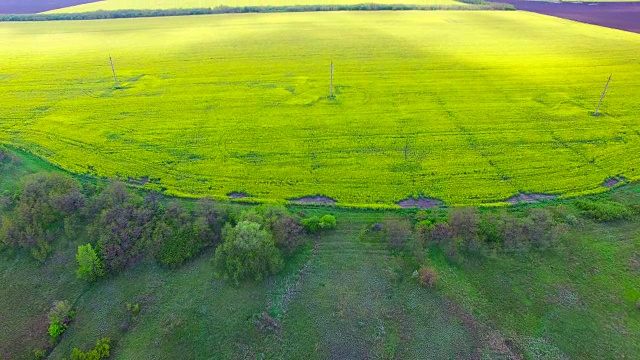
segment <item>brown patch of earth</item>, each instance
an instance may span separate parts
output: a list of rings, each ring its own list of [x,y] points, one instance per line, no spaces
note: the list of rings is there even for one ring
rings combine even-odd
[[[314,204],[331,205],[335,205],[336,201],[328,197],[317,195],[315,196],[311,196],[303,197],[295,199],[291,199],[289,200],[293,203],[300,204]]]
[[[611,188],[619,184],[628,182],[627,181],[627,179],[621,176],[617,177],[616,177],[608,179],[604,182],[601,185],[601,186]]]
[[[0,14],[32,14],[78,5],[101,1],[99,0],[26,0],[0,0]]]
[[[482,359],[485,351],[487,350],[498,358],[505,359],[522,359],[512,341],[506,338],[498,331],[479,321],[459,305],[451,301],[447,301],[446,308],[447,313],[459,319],[465,327],[473,333],[479,345],[472,357],[474,359]]]
[[[498,2],[511,4],[518,10],[528,11],[562,18],[575,21],[622,30],[633,32],[640,33],[640,2],[608,2],[604,3],[574,2],[557,2],[537,1],[515,0],[498,0]]]
[[[431,198],[422,197],[418,198],[409,198],[400,201],[396,204],[403,208],[411,208],[428,209],[441,206],[443,202],[437,199]]]
[[[239,199],[251,197],[249,194],[242,192],[232,192],[226,195],[229,196],[227,197],[234,199]]]
[[[504,201],[512,204],[523,203],[534,203],[542,201],[557,199],[557,195],[546,194],[536,193],[519,193]]]

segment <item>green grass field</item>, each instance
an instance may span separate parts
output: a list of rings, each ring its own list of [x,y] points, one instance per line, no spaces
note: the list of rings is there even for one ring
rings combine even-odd
[[[85,242],[86,237],[60,238],[54,245],[54,255],[42,266],[25,252],[0,252],[0,308],[4,326],[0,332],[0,356],[10,359],[33,359],[32,351],[47,346],[47,312],[54,300],[69,300],[78,314],[48,358],[66,359],[74,347],[89,349],[97,338],[108,336],[113,340],[112,359],[201,358],[276,358],[341,359],[506,358],[505,343],[527,359],[610,359],[633,358],[640,350],[640,344],[635,340],[640,332],[640,314],[635,304],[640,295],[640,232],[637,218],[610,224],[599,224],[588,221],[571,229],[559,246],[549,251],[469,257],[462,263],[449,263],[437,249],[429,252],[429,263],[438,268],[438,283],[435,289],[421,288],[411,277],[412,267],[383,243],[359,235],[361,230],[385,219],[409,219],[408,213],[336,209],[339,226],[336,231],[320,237],[314,252],[309,246],[292,259],[283,273],[262,283],[245,282],[237,288],[214,276],[210,251],[179,269],[169,270],[146,261],[123,273],[89,284],[76,278],[74,257],[77,245]],[[255,316],[269,310],[282,293],[285,282],[298,280],[298,270],[310,262],[287,306],[281,306],[281,330],[275,333],[258,330],[254,324]],[[20,183],[28,173],[52,170],[49,166],[28,155],[18,154],[21,164],[2,168],[3,174]],[[636,185],[600,196],[637,205],[640,200],[640,188]],[[126,303],[141,303],[141,312],[132,320],[127,320]],[[305,211],[310,215],[326,211],[294,206],[291,211]],[[523,208],[507,210],[516,213]]]
[[[640,49],[640,35],[526,13],[502,12],[349,12],[318,14],[274,14],[157,18],[109,21],[0,24],[0,49],[5,55],[0,73],[0,140],[26,149],[75,173],[151,179],[150,187],[166,187],[170,194],[189,196],[213,195],[219,199],[234,191],[245,192],[260,200],[274,201],[316,194],[332,197],[342,205],[390,205],[401,199],[418,194],[442,199],[449,204],[476,204],[498,202],[520,192],[552,193],[573,196],[606,190],[599,184],[617,174],[636,181],[640,176],[640,126],[636,118],[640,107],[640,66],[635,58]],[[609,73],[614,76],[599,118],[592,115]],[[329,61],[335,61],[335,99],[328,99]],[[113,55],[121,87],[115,90],[108,57]]]
[[[49,11],[49,13],[66,13],[87,12],[99,10],[145,9],[163,9],[186,8],[208,8],[220,6],[240,7],[243,6],[263,6],[302,5],[336,5],[359,4],[364,2],[360,0],[325,0],[321,1],[313,0],[107,0],[88,4],[80,5]],[[428,0],[404,1],[380,1],[379,3],[430,5],[451,5],[468,6],[467,4],[451,0]]]

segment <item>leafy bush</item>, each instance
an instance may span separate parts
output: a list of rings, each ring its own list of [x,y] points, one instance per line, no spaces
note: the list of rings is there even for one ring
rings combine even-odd
[[[156,223],[152,236],[152,241],[156,257],[160,263],[166,266],[173,267],[180,265],[201,251],[206,245],[201,241],[205,239],[196,237],[194,233],[194,225],[189,215],[181,204],[176,201],[171,201],[165,208],[160,218]]]
[[[69,302],[65,300],[56,302],[49,312],[48,316],[49,324],[48,333],[55,342],[59,337],[64,332],[71,321],[74,314],[72,310]]]
[[[301,223],[305,230],[309,233],[315,233],[319,231],[320,229],[320,218],[316,216],[311,216],[313,217],[307,218],[302,220]]]
[[[104,270],[109,273],[116,273],[122,270],[132,263],[141,258],[144,254],[145,246],[151,237],[155,222],[157,209],[139,197],[129,194],[122,183],[113,183],[91,204],[91,211],[98,214],[92,225],[92,236],[99,239],[97,248],[99,255],[103,262]]]
[[[319,221],[319,225],[320,229],[327,230],[335,229],[337,225],[336,218],[332,215],[327,214],[323,216],[322,216]]]
[[[13,218],[3,220],[4,224],[0,239],[5,245],[29,249],[34,257],[42,262],[46,259],[51,249],[49,245],[53,238],[55,233],[60,226],[60,221],[77,213],[79,209],[83,207],[85,202],[84,198],[80,191],[78,182],[71,178],[63,175],[46,173],[33,175],[27,179],[23,187],[17,196],[17,202]]]
[[[599,222],[607,222],[631,218],[632,214],[631,210],[626,206],[617,202],[605,200],[596,201],[590,200],[580,200],[575,202],[576,206],[583,211],[583,214]]]
[[[79,267],[77,270],[77,274],[78,278],[83,279],[89,281],[93,281],[100,277],[104,275],[104,270],[103,270],[101,261],[98,256],[96,252],[93,248],[90,243],[86,245],[80,245],[77,252],[76,257]]]
[[[432,267],[427,267],[423,265],[418,271],[418,280],[422,286],[427,287],[435,287],[437,280],[437,275],[436,270]]]
[[[301,220],[301,224],[308,233],[316,233],[321,230],[328,230],[335,229],[337,222],[335,216],[327,214],[320,218],[317,216],[313,216],[309,218]]]
[[[34,353],[34,357],[36,360],[40,360],[45,358],[47,354],[47,351],[44,349],[38,349],[33,352]]]
[[[303,228],[299,220],[289,215],[284,215],[273,223],[272,228],[275,244],[280,248],[291,252],[297,248],[302,241]]]
[[[489,216],[482,217],[478,225],[478,235],[481,242],[482,243],[494,246],[502,242],[502,238],[499,227],[499,217],[494,215],[487,215]]]
[[[243,221],[238,223],[234,228],[227,224],[223,230],[223,244],[217,248],[214,259],[214,264],[220,274],[224,277],[233,280],[237,285],[241,279],[250,278],[260,281],[266,276],[274,274],[281,270],[283,263],[282,257],[279,251],[275,246],[272,236],[269,232],[261,228],[260,224],[253,222]]]
[[[57,323],[53,323],[52,325],[51,323],[48,329],[48,332],[51,337],[51,338],[56,339],[64,332],[65,328],[66,327],[61,324]]]
[[[480,221],[478,211],[476,208],[457,208],[452,210],[450,214],[449,225],[451,232],[451,237],[458,239],[464,248],[469,251],[477,251],[480,247],[478,234]]]
[[[103,338],[98,340],[95,347],[91,350],[85,353],[81,350],[77,348],[74,348],[71,357],[72,360],[100,360],[108,358],[111,354],[110,353],[110,338]]]
[[[397,250],[401,249],[405,247],[412,234],[410,225],[408,221],[404,221],[396,219],[390,219],[384,221],[383,230],[384,236],[392,248]]]

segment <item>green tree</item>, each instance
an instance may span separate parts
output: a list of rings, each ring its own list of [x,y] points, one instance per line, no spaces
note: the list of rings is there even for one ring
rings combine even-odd
[[[81,350],[77,348],[74,348],[70,358],[73,360],[100,360],[108,358],[111,354],[110,353],[111,348],[109,343],[111,342],[110,338],[103,338],[98,340],[95,347],[91,350],[85,353]]]
[[[260,281],[266,276],[274,274],[281,270],[283,264],[283,260],[280,251],[276,248],[271,234],[267,231],[261,228],[260,224],[249,221],[241,221],[234,227],[227,225],[223,230],[223,244],[217,248],[214,259],[214,263],[220,274],[226,278],[232,279],[237,285],[241,279],[250,278]]]
[[[90,244],[85,245],[79,245],[78,250],[76,257],[79,267],[77,270],[77,274],[78,278],[83,279],[89,281],[93,281],[100,277],[104,275],[104,271],[100,260],[96,252]]]

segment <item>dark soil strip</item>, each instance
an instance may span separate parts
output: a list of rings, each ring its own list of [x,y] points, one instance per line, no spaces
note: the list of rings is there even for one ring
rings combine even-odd
[[[546,194],[528,193],[530,194],[524,193],[520,193],[504,201],[513,204],[522,203],[533,203],[548,200],[552,200],[558,197],[556,195]]]
[[[241,199],[251,197],[249,194],[242,192],[232,192],[226,195],[229,196],[227,197],[234,199]]]
[[[331,205],[335,205],[336,201],[328,197],[317,195],[316,196],[312,196],[304,197],[296,199],[291,199],[289,200],[293,203],[300,204],[312,204]]]
[[[89,3],[97,2],[101,0],[0,0],[0,14],[33,14],[61,8]]]
[[[437,199],[429,198],[408,198],[397,203],[400,207],[405,208],[411,208],[428,209],[441,206],[443,202]]]
[[[601,186],[611,188],[617,186],[615,185],[623,184],[627,182],[627,179],[621,176],[620,177],[616,177],[608,179],[604,182],[601,185]]]
[[[640,2],[590,3],[554,3],[542,1],[508,0],[500,0],[500,2],[514,5],[516,9],[548,15],[590,24],[633,32],[640,33]]]
[[[483,353],[488,350],[501,359],[511,359],[516,360],[523,359],[515,344],[510,340],[506,338],[499,332],[486,325],[479,321],[466,311],[459,305],[449,300],[446,305],[447,313],[456,317],[463,323],[466,328],[471,330],[476,337],[481,346],[477,350],[471,359],[480,359],[484,358]]]

